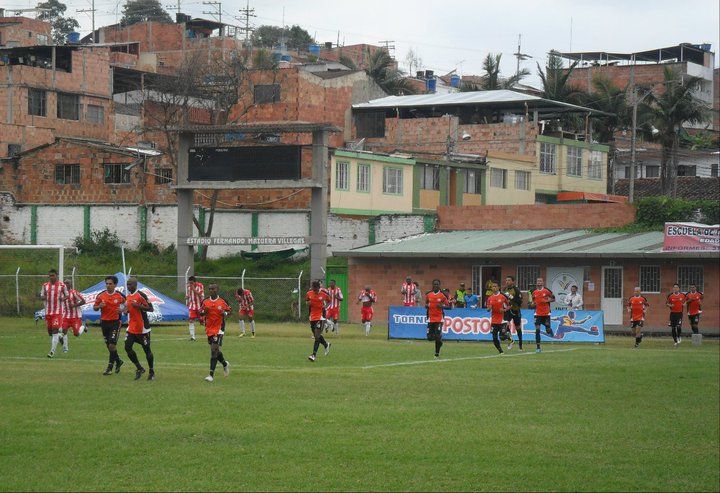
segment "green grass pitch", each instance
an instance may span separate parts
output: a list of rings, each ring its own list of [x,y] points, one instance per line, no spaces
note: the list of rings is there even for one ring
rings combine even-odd
[[[223,351],[232,365],[231,375],[206,384],[209,350],[204,338],[193,344],[186,339],[186,327],[158,327],[152,331],[157,381],[133,381],[134,373],[123,349],[120,353],[127,364],[119,375],[100,376],[108,358],[98,328],[70,342],[70,352],[47,360],[49,341],[42,323],[2,317],[0,329],[0,490],[116,491],[179,490],[407,490],[720,491],[719,427],[720,375],[718,342],[706,340],[701,347],[692,347],[688,337],[676,351],[668,339],[646,339],[640,350],[633,350],[631,338],[610,338],[606,345],[545,345],[545,352],[521,354],[515,348],[499,358],[491,344],[446,342],[441,362],[432,361],[433,345],[420,341],[388,341],[379,327],[368,340],[357,326],[344,325],[340,336],[331,336],[333,351],[313,364],[306,359],[313,345],[307,325],[258,325],[258,338],[238,338],[237,322],[232,321]]]

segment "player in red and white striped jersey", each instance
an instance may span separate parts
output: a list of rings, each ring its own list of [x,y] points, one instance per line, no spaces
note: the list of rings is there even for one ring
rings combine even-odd
[[[43,284],[40,293],[40,298],[45,301],[45,317],[48,334],[52,339],[51,344],[51,349],[47,356],[51,358],[54,356],[60,336],[62,322],[63,310],[62,297],[67,295],[67,290],[63,282],[58,279],[58,275],[56,269],[51,269],[48,273],[48,282]]]
[[[187,283],[185,300],[189,311],[189,324],[190,340],[195,342],[195,322],[197,321],[203,324],[203,319],[201,314],[202,304],[204,297],[204,287],[202,283],[197,281],[195,276],[190,276]]]
[[[254,299],[250,290],[241,287],[236,290],[235,297],[239,306],[239,325],[241,332],[238,337],[244,337],[246,332],[245,323],[245,318],[247,318],[251,327],[251,337],[255,338],[254,303]]]
[[[336,285],[336,281],[333,279],[329,281],[329,285],[326,291],[330,297],[330,301],[326,310],[326,317],[328,320],[332,320],[333,326],[331,331],[339,334],[339,327],[340,305],[344,298],[341,289]]]
[[[86,303],[85,299],[78,291],[73,288],[72,280],[68,279],[64,281],[67,289],[67,296],[63,296],[62,300],[63,306],[63,316],[61,329],[63,342],[63,352],[68,352],[69,348],[68,343],[69,337],[67,337],[69,329],[72,329],[73,335],[77,337],[83,333],[85,328],[82,322],[82,311],[80,307]]]
[[[403,305],[407,307],[408,306],[416,306],[416,297],[418,290],[416,286],[413,282],[411,277],[409,275],[404,282],[401,287],[401,293],[403,296]]]

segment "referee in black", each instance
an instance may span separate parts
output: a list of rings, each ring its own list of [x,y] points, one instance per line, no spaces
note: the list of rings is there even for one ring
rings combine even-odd
[[[521,315],[522,297],[522,292],[515,284],[515,280],[513,276],[507,276],[505,280],[505,288],[504,293],[509,301],[509,310],[505,312],[504,319],[508,324],[508,335],[510,339],[510,343],[508,349],[512,348],[513,341],[509,326],[509,322],[512,321],[516,329],[518,339],[519,349],[523,350],[522,333],[522,319]]]

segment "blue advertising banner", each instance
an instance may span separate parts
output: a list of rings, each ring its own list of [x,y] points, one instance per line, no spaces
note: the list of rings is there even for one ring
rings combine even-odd
[[[546,334],[541,326],[541,342],[605,343],[603,311],[554,311],[551,316],[552,337]],[[492,332],[489,311],[484,309],[447,309],[445,313],[443,328],[443,339],[448,340],[481,341],[492,341]],[[390,339],[425,339],[427,329],[426,312],[423,307],[409,307],[389,306],[388,334]],[[521,310],[523,341],[534,341],[535,331],[533,310]],[[517,328],[511,323],[511,332],[517,335]]]

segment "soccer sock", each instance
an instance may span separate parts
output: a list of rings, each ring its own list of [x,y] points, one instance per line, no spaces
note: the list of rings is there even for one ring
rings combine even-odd
[[[370,322],[365,322],[365,331],[367,337],[370,333]]]
[[[52,333],[51,344],[51,352],[55,353],[58,344],[59,338],[59,334],[55,333],[53,335]]]
[[[63,346],[64,350],[68,350],[69,348],[69,333],[67,334],[65,334],[63,340]]]
[[[443,344],[442,340],[436,339],[435,342],[435,354],[439,356],[440,350]]]
[[[251,331],[254,335],[255,331],[255,322],[254,320],[250,322],[251,330]]]
[[[219,351],[217,357],[217,361],[220,362],[223,367],[226,366],[226,361],[222,352],[223,351]]]
[[[339,322],[334,322],[334,330],[338,335],[340,329]]]
[[[675,326],[672,326],[671,328],[671,332],[674,342],[677,342],[677,330]]]
[[[154,356],[149,347],[147,346],[143,346],[143,348],[148,364],[149,369],[153,371],[154,363]]]
[[[640,336],[638,337],[636,337],[635,340],[636,345],[639,345],[642,340],[642,337]]]
[[[196,323],[192,322],[190,323],[189,324],[189,332],[192,338],[195,338],[195,324]]]
[[[136,367],[138,369],[142,368],[141,367],[136,352],[130,347],[126,344],[126,352],[129,358]]]
[[[239,322],[239,326],[242,333],[244,334],[246,331],[245,324],[244,320],[240,320]]]
[[[697,326],[692,326],[691,329],[693,334],[699,334],[699,327]]]
[[[537,348],[540,348],[541,335],[540,334],[540,326],[536,326],[535,336],[536,344]]]
[[[519,347],[521,350],[523,346],[522,333],[522,328],[520,327],[521,328],[516,327],[516,333],[518,341]]]
[[[328,343],[327,342],[322,335],[321,335],[319,339],[320,344],[321,344],[326,348],[328,347]]]
[[[210,375],[213,376],[216,368],[218,359],[217,358],[217,353],[211,353],[210,368]]]
[[[677,334],[678,340],[681,336],[681,325],[678,325],[677,328]]]
[[[110,359],[112,365],[112,361],[116,363],[120,361],[120,358],[117,349],[111,351]]]
[[[492,333],[493,343],[498,352],[501,353],[503,352],[500,343],[497,329],[493,329]]]
[[[320,339],[318,338],[316,338],[314,342],[313,351],[313,355],[316,355],[320,344]]]

